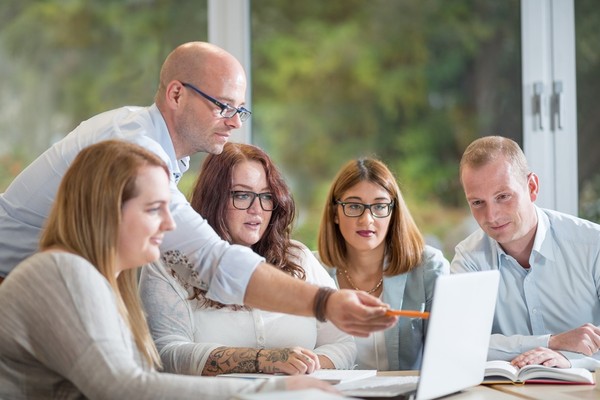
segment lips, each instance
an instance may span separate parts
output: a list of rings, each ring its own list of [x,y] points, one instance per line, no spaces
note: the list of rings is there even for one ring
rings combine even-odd
[[[230,133],[228,132],[215,132],[216,135],[225,139],[226,140],[230,137]]]
[[[160,237],[152,237],[150,240],[151,243],[155,245],[159,246],[161,245],[163,240],[163,236],[158,236]]]
[[[493,225],[488,225],[490,229],[496,231],[501,230],[508,226],[509,225],[508,221],[507,223],[491,226]]]
[[[364,237],[370,237],[374,235],[375,233],[374,231],[368,230],[360,230],[356,232],[359,236]]]

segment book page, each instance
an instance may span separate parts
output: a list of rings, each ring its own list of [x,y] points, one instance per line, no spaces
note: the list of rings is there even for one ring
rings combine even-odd
[[[592,384],[595,382],[592,374],[587,369],[581,368],[562,368],[548,367],[541,365],[529,365],[524,367],[519,370],[507,361],[495,360],[486,362],[485,377],[483,384],[493,384],[514,382],[515,383],[522,383],[526,382],[533,383],[577,383]]]
[[[540,380],[546,380],[551,379],[571,382],[588,383],[594,383],[594,378],[589,370],[582,368],[560,368],[548,367],[541,365],[529,365],[522,368],[519,372],[519,377],[521,381]]]
[[[514,366],[507,361],[497,360],[487,361],[485,368],[485,376],[484,383],[488,383],[488,381],[496,381],[498,377],[504,378],[510,381],[517,381],[518,379],[519,370]]]

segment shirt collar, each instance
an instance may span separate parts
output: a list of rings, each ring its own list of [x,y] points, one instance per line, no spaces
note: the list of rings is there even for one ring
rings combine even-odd
[[[538,222],[536,234],[532,250],[532,253],[536,253],[545,258],[551,261],[555,260],[554,252],[555,246],[554,240],[552,234],[548,216],[539,207],[535,206]]]
[[[531,254],[530,257],[530,265],[534,265],[534,255],[538,255],[552,261],[554,260],[554,242],[550,230],[550,225],[548,217],[540,208],[535,205],[534,206],[537,216],[537,227]],[[496,240],[489,238],[494,244],[495,250],[496,248],[498,265],[502,265],[502,259],[508,257],[508,256]]]
[[[176,184],[180,180],[181,176],[189,169],[190,159],[189,155],[178,160],[176,158],[175,150],[165,121],[156,104],[152,104],[149,108],[149,113],[153,123],[156,128],[153,132],[148,132],[148,135],[158,142],[164,150],[169,158],[170,162],[169,166]]]

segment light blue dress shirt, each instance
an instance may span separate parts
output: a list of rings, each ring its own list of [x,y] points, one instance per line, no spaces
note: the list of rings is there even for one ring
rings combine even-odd
[[[231,245],[219,237],[205,220],[194,211],[177,187],[177,183],[189,166],[189,156],[178,160],[165,122],[156,105],[148,107],[123,107],[97,115],[83,122],[64,138],[52,146],[17,176],[4,193],[0,195],[0,276],[5,276],[19,263],[37,250],[40,232],[49,212],[62,177],[72,161],[81,149],[98,142],[110,139],[126,140],[138,144],[155,153],[166,162],[171,173],[170,187],[172,196],[170,208],[177,227],[174,231],[167,232],[161,247],[162,252],[177,249],[186,254],[193,268],[181,266],[177,272],[191,284],[208,290],[207,296],[219,302],[241,304],[249,279],[257,265],[264,259],[243,246]]]
[[[392,309],[403,310],[431,311],[435,282],[438,276],[449,274],[449,263],[444,257],[442,252],[430,246],[425,246],[423,253],[422,262],[408,273],[392,276],[384,276],[383,285],[382,301],[390,305]],[[391,328],[384,331],[389,370],[419,370],[421,365],[425,338],[427,328],[427,321],[419,318],[399,318],[398,323]],[[339,287],[334,268],[327,268],[329,272]],[[362,345],[357,342],[357,346]]]
[[[536,207],[538,226],[529,261],[531,268],[522,268],[514,258],[506,254],[500,246],[480,229],[456,246],[456,253],[451,265],[452,273],[498,269],[501,276],[488,358],[510,360],[524,352],[540,346],[547,347],[550,335],[565,332],[589,323],[600,326],[600,225],[565,214]],[[562,351],[574,367],[584,367],[592,370],[600,366],[600,353],[587,357],[578,353]]]

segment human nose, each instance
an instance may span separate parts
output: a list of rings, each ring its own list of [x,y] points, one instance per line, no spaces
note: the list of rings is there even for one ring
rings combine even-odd
[[[498,211],[498,208],[495,204],[491,203],[487,203],[486,206],[485,210],[485,214],[486,220],[491,222],[496,220],[496,216]]]
[[[252,201],[250,205],[247,210],[250,213],[256,214],[262,211],[262,207],[260,203],[260,200],[258,196],[255,196]]]
[[[242,124],[243,124],[241,120],[239,112],[238,111],[233,117],[227,118],[225,120],[226,125],[234,129],[238,129],[241,128]]]
[[[369,221],[374,219],[372,212],[370,207],[365,207],[364,211],[363,212],[359,217],[360,222],[361,221],[365,220]]]
[[[164,216],[161,225],[161,230],[164,231],[170,231],[175,229],[176,228],[176,224],[171,213],[169,209],[167,209],[164,214]]]

